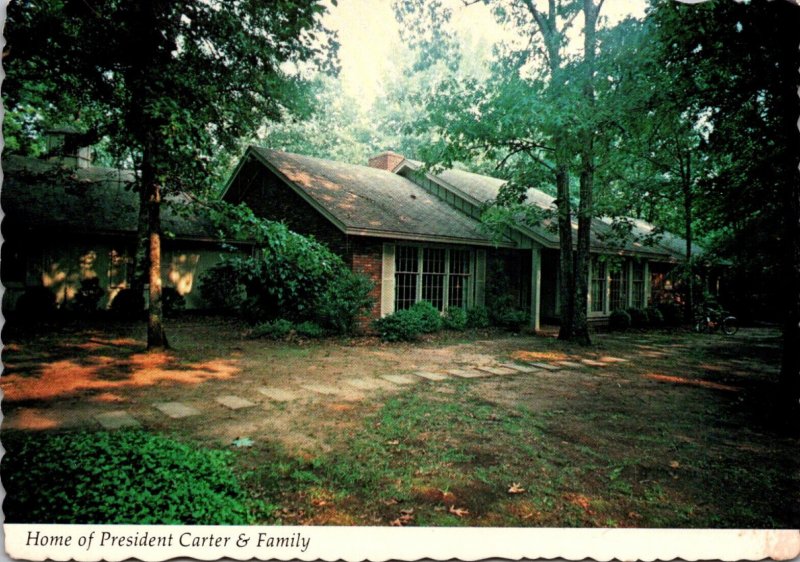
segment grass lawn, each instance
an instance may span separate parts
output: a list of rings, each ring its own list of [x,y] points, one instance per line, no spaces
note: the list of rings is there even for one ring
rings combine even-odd
[[[779,356],[779,333],[769,329],[745,329],[735,336],[699,335],[680,330],[597,334],[591,348],[564,345],[553,338],[493,333],[446,334],[415,344],[383,344],[371,338],[278,343],[249,339],[243,327],[227,320],[188,318],[167,325],[174,350],[163,354],[144,354],[144,326],[126,325],[61,327],[36,336],[6,330],[3,441],[10,457],[27,454],[23,443],[55,437],[61,440],[101,429],[98,420],[110,412],[124,412],[139,423],[137,431],[212,455],[226,449],[226,467],[237,479],[233,496],[246,498],[253,522],[272,524],[475,526],[796,528],[800,525],[798,435],[787,430],[772,407]],[[431,381],[413,375],[419,370],[444,375],[450,370],[513,364],[523,367],[532,362],[559,367],[555,370]],[[157,408],[170,401],[194,408],[195,415],[172,419]],[[233,395],[250,403],[234,410],[216,399]],[[38,477],[37,490],[68,485]],[[400,385],[381,376],[405,374],[413,383]],[[4,459],[4,480],[16,464]],[[24,501],[37,502],[35,492]]]

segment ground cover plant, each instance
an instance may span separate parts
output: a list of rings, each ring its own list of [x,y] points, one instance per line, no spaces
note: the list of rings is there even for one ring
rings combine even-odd
[[[231,453],[192,447],[162,436],[141,431],[107,431],[30,435],[16,432],[3,434],[3,444],[7,452],[2,461],[3,482],[8,494],[3,505],[6,520],[13,523],[152,524],[248,524],[255,520],[254,512],[265,507],[246,497],[239,479],[231,472]]]
[[[375,338],[276,341],[250,338],[251,327],[233,319],[181,317],[170,321],[174,351],[145,355],[144,328],[131,324],[65,327],[29,335],[6,329],[4,392],[4,485],[20,448],[13,439],[36,443],[58,437],[55,447],[81,454],[92,445],[81,431],[97,428],[97,415],[122,408],[140,422],[143,442],[130,441],[132,451],[114,456],[124,467],[103,459],[110,482],[124,482],[126,467],[146,462],[134,457],[165,435],[191,452],[167,454],[170,466],[184,471],[193,451],[227,451],[224,473],[232,480],[233,496],[263,507],[252,511],[255,523],[274,524],[796,528],[800,522],[796,496],[800,481],[796,452],[800,438],[780,423],[773,401],[779,352],[778,330],[745,328],[734,337],[698,334],[679,329],[597,333],[592,348],[573,347],[551,337],[514,335],[493,331],[436,334],[414,343],[384,343]],[[528,362],[560,364],[559,370],[433,381],[413,375],[418,371],[446,374],[452,369],[511,363],[522,367]],[[167,417],[154,406],[176,400],[201,412],[178,420]],[[11,493],[25,493],[23,503],[34,505],[39,488],[12,481]],[[216,400],[234,394],[252,405],[232,411]],[[207,469],[194,471],[200,486],[213,483],[217,477]],[[381,377],[400,374],[416,381],[397,385]],[[95,498],[82,496],[88,513],[97,513]],[[32,467],[31,474],[42,474],[51,458]],[[92,455],[59,455],[75,463]],[[119,521],[132,517],[123,505]]]

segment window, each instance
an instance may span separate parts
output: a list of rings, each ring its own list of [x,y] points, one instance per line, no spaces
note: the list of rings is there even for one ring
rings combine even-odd
[[[631,307],[640,309],[645,307],[645,267],[643,263],[639,262],[632,262],[632,285]]]
[[[470,252],[466,250],[450,250],[450,263],[448,301],[448,307],[455,307],[466,308],[468,301],[468,296],[470,273],[471,273]]]
[[[441,312],[447,307],[466,307],[469,303],[470,280],[472,273],[472,253],[468,250],[437,248],[421,248],[410,246],[398,246],[395,255],[395,310],[407,309],[420,300],[428,301]]]
[[[609,311],[627,308],[627,288],[628,282],[627,269],[624,263],[611,268],[609,280],[610,280],[610,287]]]
[[[419,268],[418,257],[418,248],[399,246],[396,254],[395,281],[395,310],[400,310],[410,308],[417,300],[417,280]]]
[[[606,307],[607,269],[605,261],[601,261],[597,258],[593,258],[591,264],[591,286],[590,297],[591,299],[590,312],[605,312]]]

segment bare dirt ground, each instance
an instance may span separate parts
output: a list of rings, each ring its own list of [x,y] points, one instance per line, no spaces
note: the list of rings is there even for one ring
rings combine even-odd
[[[249,339],[242,325],[220,318],[188,318],[168,323],[171,352],[146,354],[143,326],[119,324],[52,328],[39,333],[4,331],[3,431],[54,431],[99,428],[103,414],[123,412],[146,430],[165,434],[203,446],[229,449],[237,438],[252,439],[252,446],[238,449],[240,467],[255,473],[249,484],[254,496],[269,498],[276,510],[271,521],[310,524],[350,524],[800,527],[800,477],[796,455],[800,441],[772,407],[778,372],[779,333],[770,329],[745,329],[733,337],[666,331],[597,334],[591,348],[567,346],[549,337],[495,333],[446,334],[414,344],[383,344],[372,338],[277,342]],[[526,372],[462,379],[448,372],[511,364]],[[172,419],[158,407],[173,401],[197,410],[195,415]],[[234,395],[251,403],[235,410],[216,400]],[[416,372],[447,376],[439,382],[422,378]]]

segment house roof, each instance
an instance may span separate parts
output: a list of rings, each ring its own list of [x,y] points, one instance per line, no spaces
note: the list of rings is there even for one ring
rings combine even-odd
[[[132,189],[136,177],[132,171],[98,167],[76,168],[64,168],[58,162],[7,155],[2,162],[4,177],[0,199],[5,216],[3,220],[3,231],[23,229],[51,233],[131,235],[136,233],[139,206],[137,193]],[[186,206],[191,204],[186,197],[167,197],[161,213],[162,230],[178,238],[204,240],[216,240],[214,227],[203,213],[185,213]],[[176,212],[177,205],[185,212]]]
[[[480,222],[455,209],[406,178],[384,170],[250,146],[248,151],[346,234],[404,239],[487,245],[495,245]],[[499,245],[514,245],[509,241]]]
[[[612,220],[605,218],[595,218],[592,223],[591,242],[592,250],[598,252],[623,253],[645,255],[656,259],[679,260],[685,256],[685,240],[669,233],[654,235],[655,226],[639,219],[626,219],[628,233],[616,234]],[[440,172],[426,174],[428,178],[474,205],[484,205],[497,199],[500,189],[507,181],[458,169],[447,169]],[[536,226],[520,226],[518,230],[530,235],[546,246],[558,248],[559,239],[553,218],[545,218]],[[525,201],[543,210],[555,210],[555,198],[538,189],[528,188]],[[425,165],[421,162],[407,159],[405,162],[411,170],[418,171]],[[694,244],[693,249],[696,255],[702,254],[702,249]],[[573,231],[577,233],[577,219],[573,218]],[[402,165],[395,168],[398,173],[403,171]]]

